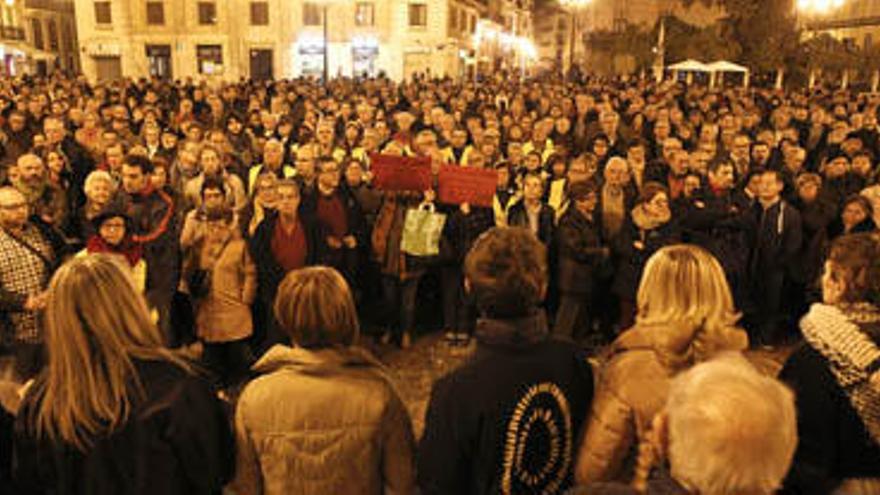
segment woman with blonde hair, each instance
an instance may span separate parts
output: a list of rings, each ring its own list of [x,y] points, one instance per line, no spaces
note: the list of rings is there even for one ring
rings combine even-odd
[[[352,296],[344,278],[331,267],[311,267],[289,272],[279,288],[275,303],[275,313],[279,325],[289,336],[294,346],[274,345],[252,368],[263,374],[245,387],[239,400],[235,416],[237,448],[236,476],[232,486],[239,493],[253,495],[264,493],[331,494],[412,494],[414,483],[414,440],[409,416],[394,387],[375,358],[356,346],[359,334],[357,315]]]
[[[635,326],[618,337],[610,349],[611,357],[601,374],[602,378],[591,411],[585,437],[581,445],[575,473],[578,484],[612,480],[627,481],[632,477],[633,462],[632,448],[643,440],[653,418],[665,402],[671,378],[678,373],[723,351],[740,351],[747,348],[748,340],[744,331],[735,326],[739,318],[723,271],[719,263],[708,251],[694,245],[675,245],[662,248],[648,260],[637,294],[637,310]]]
[[[44,325],[48,364],[27,391],[17,418],[15,445],[15,493],[55,493],[206,494],[219,492],[232,468],[232,439],[221,404],[205,381],[195,375],[188,363],[163,346],[162,334],[150,318],[145,302],[115,258],[103,254],[76,258],[61,267],[53,277],[49,290]]]

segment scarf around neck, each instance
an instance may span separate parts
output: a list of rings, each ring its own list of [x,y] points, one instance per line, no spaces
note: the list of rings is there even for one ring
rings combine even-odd
[[[633,223],[641,230],[647,231],[655,229],[670,221],[671,217],[671,213],[668,213],[661,216],[654,216],[649,214],[642,204],[640,204],[631,211]]]
[[[874,441],[880,445],[880,347],[860,326],[880,324],[880,309],[868,303],[860,303],[843,306],[833,306],[822,304],[814,304],[807,315],[801,320],[801,328],[807,343],[828,361],[830,370],[843,390]]]
[[[124,257],[132,268],[142,259],[142,246],[138,243],[136,243],[127,237],[121,242],[119,246],[113,246],[107,243],[103,238],[98,235],[93,235],[87,242],[86,249],[89,254],[93,254],[106,253],[120,255]]]

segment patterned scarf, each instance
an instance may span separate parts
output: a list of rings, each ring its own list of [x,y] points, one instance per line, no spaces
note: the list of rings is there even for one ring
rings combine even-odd
[[[834,306],[815,304],[800,323],[806,342],[830,362],[830,370],[849,399],[874,441],[880,444],[880,346],[863,330],[863,326],[880,324],[880,309],[867,303]]]

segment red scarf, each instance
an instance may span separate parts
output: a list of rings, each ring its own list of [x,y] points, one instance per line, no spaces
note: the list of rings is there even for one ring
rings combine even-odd
[[[88,241],[86,245],[87,252],[90,254],[109,253],[120,255],[124,257],[129,263],[131,267],[135,267],[142,257],[142,246],[134,242],[128,236],[123,240],[119,246],[110,246],[103,238],[98,235],[93,235]]]

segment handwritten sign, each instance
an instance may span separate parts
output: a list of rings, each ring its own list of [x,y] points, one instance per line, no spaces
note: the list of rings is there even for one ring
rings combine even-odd
[[[371,154],[371,170],[373,174],[373,185],[377,190],[390,191],[424,191],[431,188],[431,175],[430,158],[426,157],[415,158],[387,155]]]
[[[463,167],[451,165],[445,165],[440,169],[439,180],[438,197],[440,202],[451,204],[469,203],[473,206],[492,207],[497,181],[497,174],[496,170]]]

